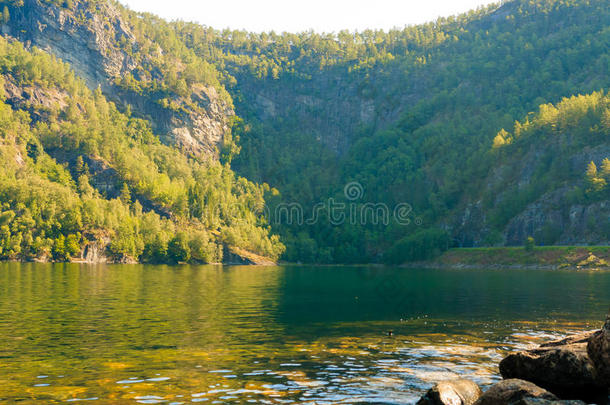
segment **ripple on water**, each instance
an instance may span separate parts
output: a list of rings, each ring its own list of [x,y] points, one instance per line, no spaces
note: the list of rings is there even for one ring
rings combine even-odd
[[[170,377],[156,377],[152,378],[146,379],[146,381],[151,382],[160,382],[170,380]]]
[[[42,319],[38,322],[0,321],[0,339],[5,344],[0,350],[0,379],[3,383],[1,401],[16,403],[26,391],[41,403],[93,402],[182,404],[187,403],[296,403],[313,404],[364,403],[411,404],[436,381],[462,376],[486,386],[498,378],[497,363],[508,352],[590,327],[558,322],[519,322],[529,315],[564,305],[568,319],[581,319],[583,313],[594,313],[592,302],[608,302],[610,277],[592,284],[587,276],[585,295],[564,299],[564,288],[560,300],[547,305],[549,294],[531,294],[532,302],[525,306],[505,295],[496,305],[473,311],[452,307],[454,289],[435,295],[435,303],[449,303],[438,310],[447,319],[401,314],[388,315],[388,305],[375,306],[372,289],[371,309],[343,313],[340,305],[327,313],[310,310],[329,283],[327,272],[323,282],[312,283],[311,301],[301,302],[303,287],[309,285],[298,280],[298,294],[279,296],[258,294],[272,283],[252,275],[266,270],[249,268],[242,273],[231,270],[206,272],[191,268],[156,268],[141,272],[127,268],[90,272],[84,266],[70,270],[63,267],[49,280],[49,270],[0,280],[10,287],[0,297],[0,315],[24,313],[23,319]],[[76,333],[62,335],[62,355],[55,349],[58,329],[39,308],[57,308],[66,324],[62,328]],[[496,299],[484,289],[473,290],[472,305]],[[333,296],[322,296],[321,304],[340,293],[351,273],[341,273],[340,288],[335,284]],[[109,331],[104,336],[88,332],[91,325],[103,324]],[[19,295],[11,293],[35,286],[37,293]],[[505,303],[524,310],[516,314],[500,307]],[[75,297],[86,297],[87,308],[75,304]],[[31,366],[21,373],[16,371],[25,358]],[[486,275],[479,273],[467,282],[472,283]],[[36,340],[31,344],[23,344],[26,335]],[[282,273],[276,269],[268,273],[273,278]],[[302,320],[295,308],[307,312]],[[387,329],[395,331],[392,339],[386,336]],[[375,321],[393,316],[397,321]],[[132,315],[148,312],[147,318]],[[549,290],[545,276],[544,292]],[[59,292],[44,295],[44,290]],[[358,281],[358,289],[367,287]],[[588,300],[595,288],[594,300]],[[145,336],[138,332],[147,327]]]
[[[156,396],[152,395],[146,395],[144,396],[138,396],[134,398],[138,403],[149,404],[155,404],[162,403],[166,402],[163,397]]]
[[[141,383],[145,381],[144,379],[130,378],[131,379],[124,380],[120,380],[115,383],[117,384],[122,384],[120,385],[129,384]]]

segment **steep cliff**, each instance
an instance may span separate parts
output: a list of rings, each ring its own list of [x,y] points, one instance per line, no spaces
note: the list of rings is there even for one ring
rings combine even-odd
[[[609,110],[610,98],[602,93],[595,93],[591,95],[567,98],[556,105],[542,105],[537,113],[529,115],[526,121],[517,123],[511,133],[503,131],[498,134],[495,149],[492,153],[496,161],[493,169],[482,183],[484,187],[477,193],[467,197],[467,203],[447,225],[457,246],[523,245],[528,237],[534,237],[537,243],[544,245],[610,245],[610,203],[606,177],[610,178],[610,173],[604,173],[605,163],[610,157],[610,144],[607,139],[610,132]],[[597,178],[600,185],[595,187],[588,171],[591,164],[600,168]]]
[[[230,142],[230,121],[234,114],[230,98],[218,83],[212,67],[199,60],[202,68],[210,71],[211,79],[201,80],[196,75],[188,81],[189,88],[179,88],[187,85],[186,81],[182,82],[190,55],[178,54],[170,48],[173,44],[162,44],[149,34],[146,27],[139,27],[132,23],[139,18],[117,3],[102,1],[91,1],[55,2],[39,0],[26,0],[21,3],[11,2],[7,5],[10,16],[10,20],[2,25],[2,34],[15,37],[29,46],[35,46],[48,52],[68,63],[92,90],[99,86],[106,96],[124,108],[129,107],[134,114],[150,121],[156,134],[167,144],[175,145],[191,155],[218,156],[225,143]],[[169,83],[166,76],[173,75],[175,83]]]
[[[288,245],[288,260],[355,262],[383,260],[388,251],[403,251],[400,241],[422,238],[424,245],[431,240],[423,230],[431,228],[446,230],[452,246],[520,244],[533,232],[541,243],[607,243],[603,232],[581,225],[605,214],[602,202],[577,201],[572,205],[553,194],[560,186],[549,187],[535,157],[553,148],[551,137],[519,152],[524,163],[501,161],[493,150],[494,136],[544,103],[557,103],[564,97],[607,89],[610,83],[607,73],[610,37],[607,1],[512,0],[424,25],[388,31],[341,32],[335,35],[314,33],[286,34],[221,31],[178,22],[173,25],[186,45],[218,67],[235,102],[236,112],[244,120],[235,128],[243,151],[234,161],[234,168],[245,177],[268,183],[281,191],[280,204],[298,204],[309,209],[330,199],[348,204],[385,204],[388,208],[407,203],[412,209],[409,227],[392,220],[384,226],[356,219],[338,225],[319,220],[314,224],[275,223]],[[573,176],[561,186],[572,189],[583,182],[582,174],[590,160],[601,161],[588,153],[589,139],[569,150],[555,149],[559,159],[583,158],[572,165]],[[513,180],[523,186],[517,190],[493,179],[505,172],[522,176]],[[355,182],[361,187],[361,198],[354,202],[344,195],[344,187]],[[534,187],[544,191],[529,194]]]
[[[153,133],[149,122],[118,110],[115,104],[107,100],[100,88],[92,92],[83,80],[75,75],[70,66],[38,48],[27,49],[17,40],[0,37],[0,259],[50,261],[74,260],[96,262],[219,263],[225,250],[239,254],[268,261],[277,260],[283,249],[276,236],[270,235],[261,214],[265,188],[235,176],[230,168],[214,159],[191,158],[173,147],[162,144]]]

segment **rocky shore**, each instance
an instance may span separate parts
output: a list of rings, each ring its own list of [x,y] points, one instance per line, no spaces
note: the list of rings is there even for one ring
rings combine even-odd
[[[500,362],[499,367],[503,380],[483,392],[474,382],[464,379],[440,382],[433,387],[418,401],[416,405],[579,405],[590,404],[605,405],[610,404],[610,315],[601,330],[583,333],[563,339],[542,344],[538,348],[510,354]]]
[[[538,246],[529,251],[521,247],[466,248],[457,248],[451,249],[439,257],[426,262],[408,263],[409,267],[431,268],[505,270],[557,270],[561,269],[574,270],[610,270],[610,246]]]

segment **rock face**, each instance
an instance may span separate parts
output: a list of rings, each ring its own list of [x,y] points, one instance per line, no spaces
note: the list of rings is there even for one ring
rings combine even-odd
[[[75,10],[69,10],[56,6],[50,2],[43,2],[36,0],[26,0],[23,6],[11,9],[11,20],[5,29],[11,35],[25,42],[50,52],[65,62],[69,63],[79,76],[85,80],[89,87],[95,88],[99,85],[104,90],[108,90],[110,85],[108,79],[120,76],[133,70],[138,64],[117,46],[116,42],[121,40],[133,44],[137,39],[117,8],[108,4],[100,5],[102,13],[91,10],[82,3],[77,4]]]
[[[277,264],[267,258],[257,255],[240,248],[227,246],[225,245],[223,249],[223,264],[240,265],[251,265],[272,266]]]
[[[475,403],[481,395],[482,391],[477,384],[471,381],[463,379],[459,379],[455,380],[441,382],[437,384],[426,393],[417,403],[417,405],[471,405]]]
[[[514,405],[586,405],[586,403],[582,401],[578,400],[550,400],[538,398],[524,398],[512,404]]]
[[[93,242],[89,244],[85,247],[81,253],[81,257],[78,261],[83,263],[94,264],[100,264],[109,262],[108,256],[106,254],[106,249],[108,241],[103,241],[101,242]]]
[[[479,398],[475,405],[511,405],[519,403],[529,404],[533,402],[519,402],[529,400],[555,401],[558,399],[555,395],[529,382],[517,379],[506,379],[494,385]],[[545,404],[549,402],[541,402]]]
[[[589,340],[587,348],[587,352],[593,363],[597,372],[599,380],[604,383],[608,387],[610,387],[610,315],[609,315],[604,326],[601,331],[596,332]]]
[[[505,229],[506,245],[522,245],[524,240],[529,236],[533,235],[538,240],[547,244],[556,243],[566,245],[570,245],[582,243],[593,244],[603,244],[607,242],[603,229],[592,228],[589,224],[595,218],[608,218],[610,211],[610,205],[605,201],[596,202],[587,205],[577,204],[569,206],[557,204],[570,191],[564,188],[544,195],[538,200],[527,206],[525,210],[511,220]],[[557,240],[549,239],[550,235],[557,236]],[[610,151],[606,148],[606,153]]]
[[[139,38],[120,7],[109,2],[101,2],[92,9],[86,2],[76,2],[73,9],[68,9],[38,0],[25,0],[22,6],[10,6],[11,21],[1,26],[3,34],[12,36],[29,45],[38,47],[69,63],[77,75],[84,79],[90,89],[101,88],[106,97],[120,105],[131,107],[133,114],[150,120],[154,130],[165,143],[175,145],[191,155],[217,155],[230,131],[230,121],[234,114],[232,106],[219,95],[214,87],[203,85],[194,85],[189,96],[169,94],[173,106],[166,106],[153,96],[120,87],[115,83],[127,75],[135,77],[147,74],[147,80],[162,79],[161,73],[147,67],[148,60],[136,60],[129,50],[142,48],[145,38]],[[158,52],[164,51],[159,47]]]
[[[239,117],[252,110],[259,121],[271,129],[281,123],[284,133],[296,133],[305,132],[311,135],[311,139],[338,156],[344,155],[359,137],[364,127],[369,132],[387,127],[399,117],[401,113],[422,99],[428,90],[423,81],[413,78],[407,81],[388,83],[382,74],[370,73],[365,81],[358,80],[354,81],[346,80],[343,70],[313,71],[307,79],[268,81],[262,81],[248,72],[237,76],[240,96],[234,96]]]
[[[497,167],[489,173],[485,187],[481,189],[481,194],[471,196],[471,200],[454,215],[447,225],[456,243],[461,247],[493,245],[522,246],[531,235],[539,245],[605,245],[609,243],[607,230],[610,216],[610,203],[604,200],[599,201],[567,203],[566,196],[573,192],[573,185],[560,187],[540,195],[512,214],[502,230],[494,231],[491,220],[494,215],[486,201],[490,198],[494,199],[492,205],[497,209],[508,203],[519,192],[536,182],[536,172],[541,170],[540,164],[545,160],[544,156],[560,149],[562,144],[571,134],[559,134],[557,139],[544,145],[548,149],[544,152],[533,146],[513,160]],[[593,161],[599,166],[604,158],[610,155],[610,145],[606,143],[595,147],[574,151],[574,155],[566,161],[566,167],[570,172],[583,177],[589,163]],[[518,203],[511,203],[512,208],[519,207]],[[578,184],[583,189],[586,185]]]
[[[546,389],[563,398],[572,399],[579,399],[596,398],[608,389],[599,381],[594,365],[587,353],[587,344],[593,334],[592,332],[545,344],[536,349],[511,354],[500,362],[500,372],[504,378],[517,378],[530,381]]]

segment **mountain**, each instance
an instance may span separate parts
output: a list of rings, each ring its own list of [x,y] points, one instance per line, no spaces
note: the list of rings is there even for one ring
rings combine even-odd
[[[610,244],[606,159],[610,157],[608,90],[610,82],[610,13],[605,0],[513,0],[419,26],[389,31],[282,34],[219,30],[179,21],[169,23],[149,14],[134,13],[116,2],[105,0],[3,0],[2,9],[4,104],[7,125],[3,130],[4,188],[2,194],[2,258],[34,259],[85,256],[92,245],[114,260],[215,262],[228,257],[255,261],[276,260],[331,263],[396,262],[425,259],[451,246],[488,246],[521,245],[531,235],[541,244]],[[46,199],[40,190],[57,190]],[[86,212],[91,205],[98,207],[95,216]],[[39,210],[52,205],[50,217]],[[64,198],[74,205],[59,209]],[[80,212],[80,220],[69,219],[73,212]],[[15,187],[31,190],[20,196]]]
[[[462,216],[452,225],[464,238],[463,243],[491,244],[496,243],[515,245],[520,244],[530,236],[543,245],[601,244],[610,240],[610,162],[610,95],[597,92],[589,95],[566,98],[555,105],[545,104],[523,121],[516,123],[509,131],[503,130],[495,137],[492,154],[495,159],[494,167],[485,178],[480,192],[472,194]]]
[[[37,48],[25,49],[20,42],[0,37],[0,151],[2,156],[0,168],[0,258],[38,261],[80,259],[90,262],[121,261],[216,263],[222,261],[268,262],[278,258],[283,249],[276,236],[270,236],[262,215],[264,188],[236,176],[228,166],[210,158],[196,159],[173,147],[164,145],[154,133],[149,122],[122,112],[103,95],[100,87],[93,91],[64,63]]]
[[[389,259],[389,251],[405,252],[404,243],[413,243],[417,251],[433,253],[446,246],[522,245],[530,232],[539,234],[538,226],[515,232],[509,218],[496,219],[497,209],[476,214],[486,218],[475,230],[473,221],[461,222],[489,182],[488,173],[498,169],[492,142],[502,128],[512,129],[514,122],[523,120],[544,104],[560,102],[563,98],[608,89],[609,32],[610,14],[606,1],[537,1],[509,1],[429,24],[387,32],[373,31],[320,35],[313,33],[275,35],[210,30],[191,24],[175,23],[186,44],[218,67],[235,102],[237,115],[245,120],[236,130],[243,151],[233,163],[237,171],[250,179],[266,182],[282,191],[281,204],[296,203],[310,207],[331,197],[348,205],[354,202],[344,196],[344,187],[356,181],[364,192],[355,211],[360,212],[365,204],[384,204],[391,208],[407,203],[412,207],[410,224],[361,222],[337,224],[325,220],[309,225],[279,223],[276,227],[288,249],[285,258],[298,261],[369,262]],[[609,243],[604,233],[587,233],[586,228],[571,228],[568,235],[557,235],[557,243]],[[588,163],[580,158],[578,166],[574,166],[569,186],[577,186]],[[588,156],[599,165],[607,153],[607,141],[599,147],[599,154]],[[571,159],[579,150],[565,150],[557,159]],[[541,138],[531,148],[541,151],[548,147]],[[550,219],[549,230],[564,224]],[[527,207],[516,204],[515,218]],[[391,260],[408,261],[408,255]],[[503,197],[497,194],[485,197],[499,199]],[[428,242],[438,246],[426,249]],[[527,180],[536,184],[541,178]]]
[[[108,1],[48,1],[27,0],[23,1],[5,1],[9,18],[2,28],[3,33],[31,46],[47,51],[69,64],[75,72],[92,90],[99,86],[108,98],[120,105],[131,105],[134,112],[151,122],[153,129],[165,142],[195,155],[217,154],[230,140],[230,123],[233,112],[231,99],[218,79],[218,74],[213,66],[197,57],[178,40],[169,25],[159,20],[146,23],[138,16],[116,3]]]

